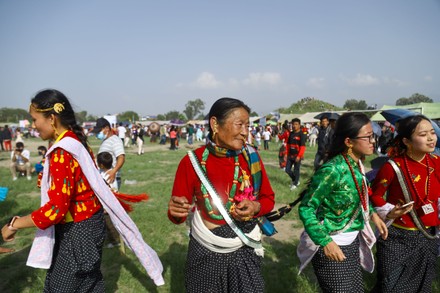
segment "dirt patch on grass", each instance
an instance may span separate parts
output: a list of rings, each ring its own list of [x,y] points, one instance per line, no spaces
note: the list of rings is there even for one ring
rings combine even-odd
[[[41,194],[39,190],[38,191],[34,191],[29,193],[23,194],[18,194],[17,197],[26,197],[35,198],[40,197]]]
[[[277,221],[273,222],[278,233],[270,237],[264,237],[266,241],[270,242],[270,238],[279,241],[290,241],[294,240],[299,239],[301,233],[303,229],[302,227],[298,228],[298,226],[301,226],[299,220],[293,219],[287,219],[284,217]],[[285,205],[281,204],[276,204],[274,209],[278,209],[283,206]]]
[[[275,228],[279,232],[272,236],[275,240],[282,241],[291,241],[294,239],[299,239],[299,237],[303,229],[304,228],[297,228],[295,227],[299,221],[295,220],[285,220],[281,219],[275,222],[274,221]]]

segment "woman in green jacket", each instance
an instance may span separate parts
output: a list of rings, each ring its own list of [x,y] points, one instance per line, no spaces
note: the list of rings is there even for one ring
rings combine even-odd
[[[374,268],[374,259],[371,252],[371,248],[376,240],[369,223],[370,216],[384,240],[387,236],[387,229],[385,224],[374,211],[368,200],[368,186],[365,176],[362,160],[366,155],[371,155],[374,151],[374,138],[372,125],[368,117],[362,113],[350,112],[343,115],[338,119],[328,159],[315,173],[299,207],[299,214],[305,228],[298,249],[298,255],[302,263],[301,270],[311,261],[320,286],[323,292],[363,292],[363,284],[361,266],[367,271],[372,272]]]

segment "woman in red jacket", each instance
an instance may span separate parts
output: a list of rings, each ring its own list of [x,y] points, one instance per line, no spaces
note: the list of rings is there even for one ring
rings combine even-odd
[[[435,227],[440,224],[438,205],[440,185],[440,158],[432,154],[438,138],[429,119],[421,115],[418,115],[399,120],[398,135],[395,139],[393,152],[390,154],[391,160],[380,169],[374,181],[371,199],[381,217],[390,224],[388,240],[379,239],[377,243],[378,277],[376,288],[378,292],[431,292],[432,283],[436,273],[436,262],[438,251],[438,240],[435,235]],[[399,172],[402,177],[402,182],[399,182]],[[409,191],[406,197],[405,190]]]
[[[82,290],[90,292],[104,292],[104,283],[100,268],[103,242],[105,237],[105,230],[102,206],[83,173],[82,167],[70,153],[61,148],[55,148],[48,159],[50,184],[47,189],[42,185],[42,190],[48,197],[48,201],[38,209],[26,216],[21,217],[15,216],[2,229],[2,235],[5,241],[13,240],[18,229],[34,227],[45,230],[53,226],[55,227],[55,245],[51,264],[47,274],[44,288],[45,292],[53,292],[57,291],[72,292]],[[43,140],[53,139],[55,144],[68,137],[78,140],[89,152],[90,156],[94,156],[87,144],[87,138],[81,128],[77,123],[70,103],[62,93],[55,90],[46,90],[39,93],[32,99],[29,112],[33,120],[33,127],[37,129]]]

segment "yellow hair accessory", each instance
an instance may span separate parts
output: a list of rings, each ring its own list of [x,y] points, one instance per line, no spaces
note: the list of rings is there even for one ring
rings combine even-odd
[[[65,108],[63,104],[61,103],[56,103],[53,108],[56,113],[58,114],[62,112]]]
[[[53,110],[58,114],[60,114],[65,108],[63,104],[61,103],[55,103],[53,107],[49,108],[41,109],[36,108],[31,102],[30,107],[32,107],[35,111],[40,112],[45,112]]]

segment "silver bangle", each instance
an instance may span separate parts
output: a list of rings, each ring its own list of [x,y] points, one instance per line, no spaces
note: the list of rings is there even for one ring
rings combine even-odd
[[[19,216],[15,216],[12,218],[11,219],[8,224],[8,229],[15,232],[16,231],[18,231],[18,228],[14,228],[13,225],[16,219],[20,218]]]

